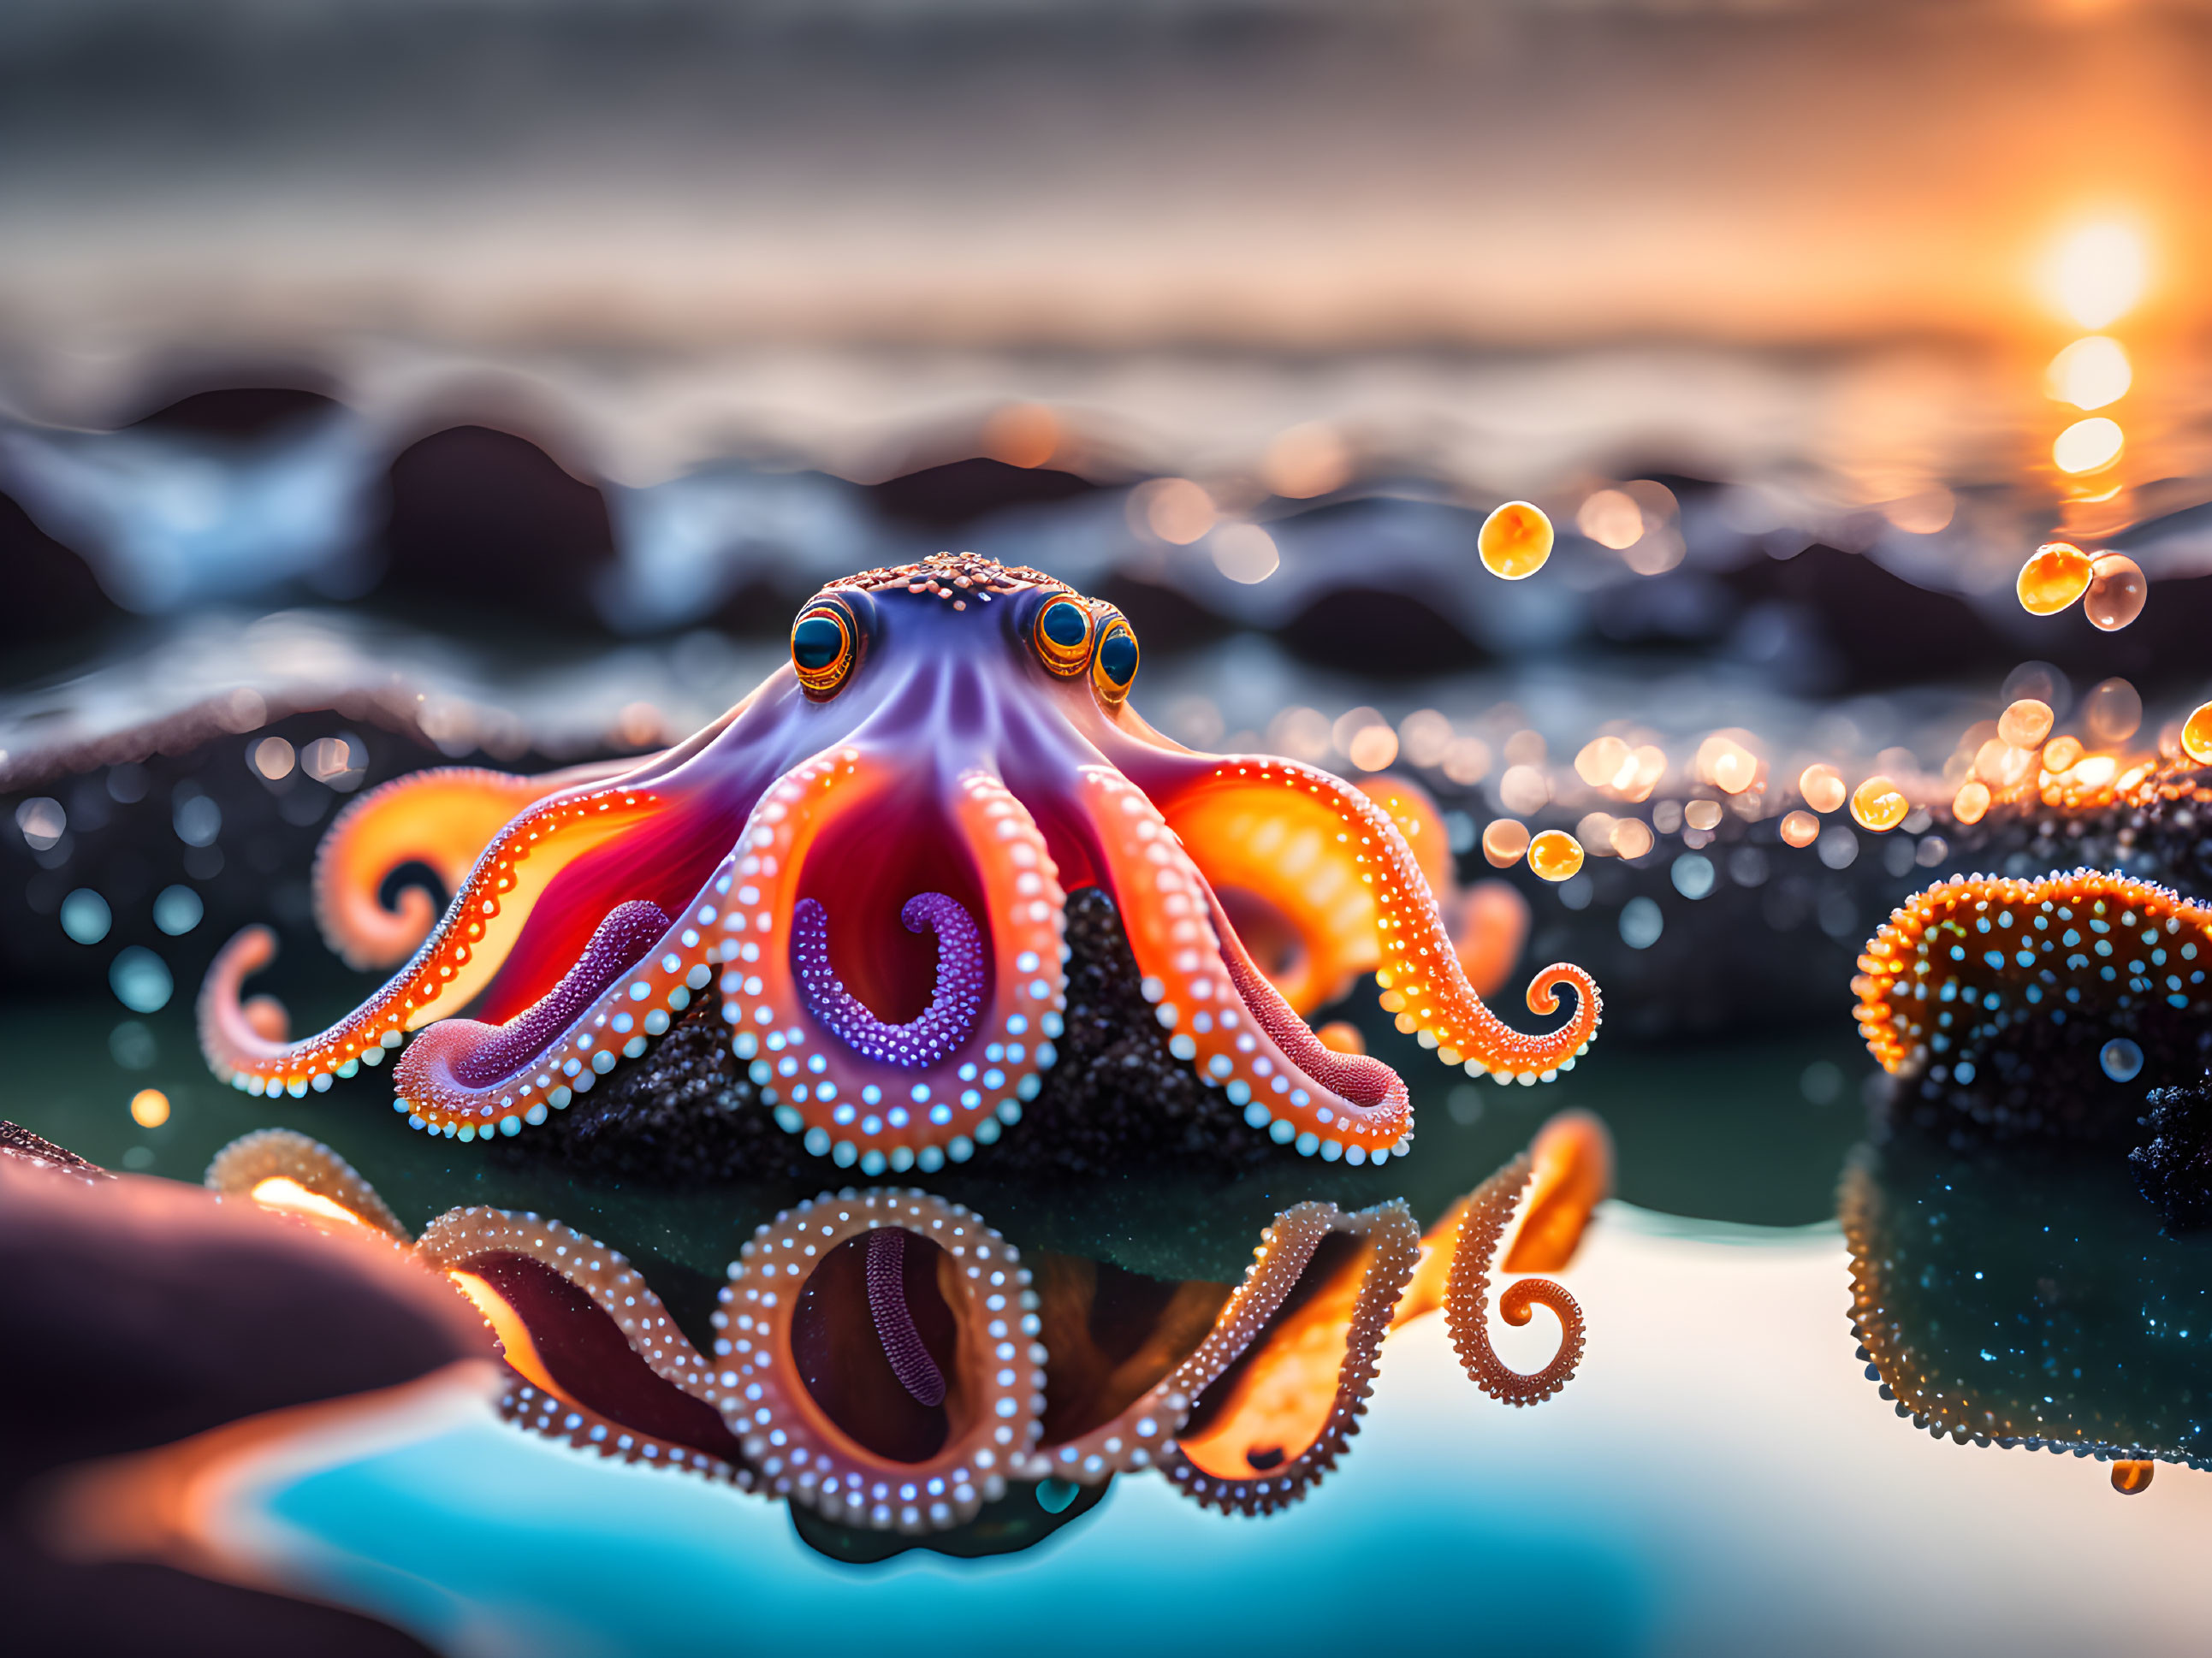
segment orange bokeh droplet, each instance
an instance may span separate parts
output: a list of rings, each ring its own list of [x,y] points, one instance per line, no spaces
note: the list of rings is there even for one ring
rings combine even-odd
[[[2054,713],[2048,704],[2034,698],[2024,698],[2009,704],[1998,721],[1998,733],[2004,742],[2020,749],[2033,749],[2040,745],[2053,725]]]
[[[2193,710],[2183,726],[2180,738],[2182,746],[2190,757],[2202,764],[2212,764],[2212,702],[2208,702]]]
[[[1509,501],[1492,512],[1479,532],[1478,549],[1484,565],[1491,573],[1505,580],[1521,580],[1537,573],[1550,557],[1554,541],[1553,526],[1539,507],[1524,501]]]
[[[2053,774],[2064,772],[2078,762],[2083,754],[2083,747],[2079,739],[2069,736],[2058,738],[2046,745],[2043,751],[2042,762],[2043,768]]]
[[[1709,799],[1696,799],[1687,803],[1684,809],[1684,820],[1690,828],[1702,832],[1715,829],[1722,819],[1722,807],[1718,802]]]
[[[1366,1051],[1364,1035],[1357,1026],[1347,1021],[1338,1020],[1327,1023],[1316,1030],[1315,1035],[1323,1046],[1337,1053],[1355,1055],[1364,1054]]]
[[[1531,870],[1547,882],[1561,883],[1570,879],[1581,870],[1584,859],[1584,849],[1572,835],[1559,830],[1547,830],[1536,835],[1528,844],[1528,860]]]
[[[2050,615],[2061,611],[2082,597],[2092,578],[2092,560],[2078,548],[2062,541],[2041,545],[2022,568],[2017,580],[2017,593],[2022,607],[2035,615]]]
[[[1836,810],[1844,804],[1847,793],[1842,778],[1835,767],[1823,762],[1807,767],[1801,774],[1798,785],[1801,795],[1814,811],[1825,813]]]
[[[2111,1479],[2114,1489],[2124,1495],[2135,1495],[2148,1488],[2152,1482],[2155,1464],[2148,1460],[2116,1460],[2112,1466]]]
[[[1524,825],[1514,819],[1502,818],[1493,821],[1486,827],[1482,837],[1482,847],[1486,859],[1494,867],[1508,867],[1518,861],[1529,846],[1529,833]]]
[[[1970,780],[1959,789],[1953,803],[1953,816],[1957,822],[1969,825],[1978,823],[1986,812],[1991,801],[1990,789],[1979,780]]]
[[[171,1112],[170,1102],[166,1095],[157,1089],[148,1088],[138,1091],[130,1102],[130,1113],[134,1121],[141,1127],[149,1128],[161,1127],[167,1121]]]
[[[1796,848],[1810,845],[1819,835],[1820,829],[1820,821],[1812,812],[1802,810],[1794,810],[1784,817],[1779,827],[1780,837],[1788,844]]]
[[[1863,780],[1851,798],[1851,815],[1862,826],[1878,833],[1895,828],[1910,811],[1910,804],[1893,781],[1885,775],[1877,774]]]
[[[2093,562],[2091,580],[2083,598],[2084,611],[2092,624],[2104,631],[2116,631],[2128,626],[2142,614],[2148,595],[2148,580],[2139,566],[2125,555],[2107,552],[2098,556]]]

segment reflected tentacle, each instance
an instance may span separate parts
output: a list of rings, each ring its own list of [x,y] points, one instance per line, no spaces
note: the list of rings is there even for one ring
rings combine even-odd
[[[879,1529],[920,1533],[960,1524],[1003,1493],[1007,1476],[1019,1472],[1036,1438],[1043,1405],[1043,1353],[1019,1253],[969,1211],[920,1192],[848,1191],[812,1199],[757,1230],[733,1265],[716,1315],[718,1371],[708,1389],[772,1492],[820,1509],[826,1516]],[[837,1272],[842,1245],[868,1251],[872,1233],[898,1226],[933,1248],[933,1291],[950,1324],[950,1363],[939,1372],[947,1389],[937,1405],[926,1406],[887,1366],[872,1404],[865,1356],[819,1333],[873,1315],[864,1287],[845,1304],[813,1292],[818,1274]],[[902,1437],[874,1421],[874,1412],[891,1416]]]
[[[1560,1391],[1574,1376],[1583,1350],[1587,1328],[1577,1303],[1565,1287],[1548,1278],[1522,1278],[1510,1286],[1500,1298],[1498,1311],[1506,1322],[1517,1327],[1528,1323],[1533,1306],[1544,1305],[1559,1319],[1562,1331],[1560,1347],[1542,1370],[1529,1375],[1511,1370],[1497,1356],[1486,1327],[1491,1261],[1534,1171],[1532,1159],[1524,1152],[1483,1183],[1466,1202],[1443,1297],[1448,1329],[1463,1365],[1482,1391],[1508,1405],[1523,1406],[1540,1403]]]
[[[1334,1467],[1365,1412],[1382,1341],[1420,1253],[1419,1229],[1401,1199],[1351,1214],[1327,1203],[1307,1202],[1284,1212],[1266,1230],[1254,1263],[1206,1342],[1176,1376],[1204,1426],[1183,1429],[1162,1466],[1178,1490],[1207,1507],[1257,1515],[1274,1512],[1301,1500]],[[1335,1232],[1358,1240],[1358,1253],[1317,1285],[1301,1285],[1322,1245]]]

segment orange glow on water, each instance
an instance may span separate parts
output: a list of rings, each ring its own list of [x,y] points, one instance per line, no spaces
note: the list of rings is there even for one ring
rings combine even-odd
[[[2061,312],[2086,330],[2102,330],[2133,309],[2142,298],[2148,282],[2148,257],[2141,234],[2124,223],[2109,221],[2082,225],[2065,237],[2054,251],[2048,273],[2049,291]]]
[[[2087,412],[2104,407],[2123,398],[2132,386],[2133,369],[2124,347],[2109,337],[2093,335],[2074,342],[2054,357],[2046,372],[2046,388],[2052,399],[2069,404]]]
[[[2075,476],[2096,472],[2117,462],[2124,448],[2124,434],[2117,422],[2104,416],[2092,416],[2067,427],[2052,443],[2053,463],[2062,471]]]

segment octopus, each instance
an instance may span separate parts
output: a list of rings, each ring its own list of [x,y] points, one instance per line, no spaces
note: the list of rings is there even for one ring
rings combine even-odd
[[[1382,1060],[1322,1045],[1302,1017],[1355,972],[1370,970],[1401,1028],[1468,1073],[1529,1085],[1571,1068],[1599,1029],[1601,999],[1588,973],[1562,963],[1535,974],[1525,999],[1540,1017],[1573,993],[1568,1017],[1540,1035],[1504,1024],[1470,982],[1425,865],[1384,804],[1328,773],[1281,757],[1194,753],[1154,732],[1128,704],[1141,653],[1126,617],[1039,572],[965,554],[857,574],[806,602],[790,631],[790,660],[724,717],[677,747],[623,768],[535,779],[447,768],[405,776],[357,802],[331,828],[317,863],[316,908],[328,943],[353,963],[400,963],[385,985],[327,1030],[288,1041],[282,1007],[241,991],[275,952],[267,928],[241,931],[211,964],[198,1002],[202,1048],[216,1075],[252,1095],[301,1097],[396,1056],[394,1110],[415,1129],[472,1142],[538,1127],[706,997],[717,997],[731,1045],[777,1123],[813,1154],[871,1177],[963,1163],[1019,1120],[1055,1061],[1065,1003],[1066,894],[1094,885],[1111,896],[1170,1050],[1277,1142],[1327,1160],[1378,1163],[1408,1149],[1413,1121],[1406,1083]],[[442,916],[418,895],[391,910],[379,898],[389,876],[421,861],[453,882]]]
[[[1935,1121],[1964,1121],[1999,1136],[2038,1134],[2088,1140],[2133,1131],[2149,1087],[2193,1083],[2202,1074],[2212,1011],[2212,911],[2152,883],[2085,868],[2034,880],[1958,876],[1934,885],[1899,908],[1865,947],[1853,985],[1860,1032],[1886,1071],[1917,1087],[1917,1112]]]
[[[1424,1235],[1402,1200],[1349,1212],[1324,1200],[1294,1204],[1265,1229],[1241,1282],[1165,1281],[1079,1256],[1025,1254],[967,1207],[914,1188],[847,1188],[799,1204],[760,1225],[730,1267],[701,1348],[619,1252],[551,1218],[473,1206],[445,1212],[414,1237],[337,1153],[290,1130],[261,1130],[219,1152],[206,1176],[215,1191],[319,1228],[377,1240],[442,1277],[478,1310],[508,1377],[501,1407],[509,1420],[583,1452],[705,1477],[862,1530],[921,1536],[962,1527],[1021,1482],[1061,1503],[1121,1473],[1155,1471],[1186,1497],[1218,1511],[1263,1515],[1303,1500],[1337,1464],[1359,1428],[1386,1336],[1442,1305],[1461,1361],[1483,1391],[1510,1405],[1540,1403],[1571,1381],[1583,1353],[1583,1321],[1571,1293],[1550,1278],[1520,1278],[1503,1296],[1500,1315],[1520,1324],[1540,1304],[1560,1319],[1562,1345],[1541,1371],[1524,1376],[1500,1363],[1484,1328],[1494,1256],[1523,1195],[1528,1206],[1504,1260],[1508,1272],[1564,1268],[1610,1181],[1610,1142],[1596,1119],[1570,1112]]]

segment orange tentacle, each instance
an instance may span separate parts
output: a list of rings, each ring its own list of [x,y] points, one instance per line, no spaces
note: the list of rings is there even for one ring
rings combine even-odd
[[[385,784],[349,804],[333,822],[318,848],[313,880],[316,920],[329,947],[355,969],[390,968],[404,961],[427,938],[436,918],[429,895],[417,885],[401,890],[397,910],[386,908],[380,895],[392,872],[410,862],[428,865],[448,892],[456,891],[484,849],[514,816],[537,799],[636,767],[627,760],[533,776],[518,776],[479,768],[443,768],[415,773]]]
[[[199,998],[198,1017],[203,1053],[218,1078],[248,1093],[303,1095],[329,1089],[331,1077],[352,1077],[362,1065],[375,1066],[414,1029],[465,1003],[485,987],[504,961],[538,896],[560,871],[622,831],[655,815],[663,803],[655,791],[614,785],[586,793],[556,797],[526,811],[488,847],[460,888],[441,921],[407,966],[353,1012],[321,1033],[292,1042],[272,1040],[256,1029],[240,1002],[243,981],[274,958],[276,939],[267,927],[249,926],[226,944],[211,964]]]
[[[1514,1283],[1500,1299],[1499,1313],[1510,1325],[1526,1325],[1535,1304],[1549,1308],[1562,1323],[1561,1345],[1550,1362],[1533,1375],[1518,1372],[1504,1364],[1492,1345],[1486,1321],[1491,1260],[1532,1174],[1532,1159],[1524,1152],[1489,1179],[1466,1201],[1443,1300],[1453,1344],[1468,1373],[1484,1392],[1510,1406],[1529,1406],[1550,1398],[1571,1380],[1583,1354],[1587,1328],[1577,1301],[1562,1285],[1545,1278],[1525,1278]]]
[[[1537,973],[1526,994],[1530,1011],[1542,1016],[1557,1010],[1557,987],[1568,984],[1577,991],[1577,1007],[1565,1024],[1540,1035],[1517,1032],[1498,1018],[1468,981],[1434,894],[1412,849],[1385,810],[1361,790],[1324,771],[1269,756],[1224,759],[1164,796],[1171,823],[1196,811],[1195,802],[1211,794],[1270,791],[1282,811],[1305,822],[1320,813],[1372,897],[1383,1006],[1449,1064],[1464,1064],[1470,1074],[1494,1073],[1500,1082],[1549,1080],[1585,1051],[1601,1023],[1601,1003],[1595,981],[1579,966],[1558,963]],[[1213,847],[1194,848],[1202,866]]]

